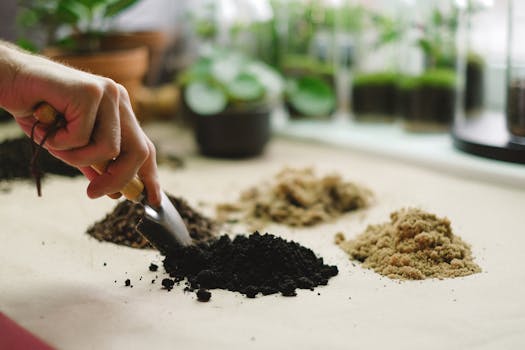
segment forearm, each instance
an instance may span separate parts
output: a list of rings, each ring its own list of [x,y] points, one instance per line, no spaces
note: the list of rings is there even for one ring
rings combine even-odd
[[[5,105],[6,101],[5,100],[9,90],[13,85],[17,72],[19,69],[19,61],[17,57],[25,54],[14,45],[0,40],[0,106]]]

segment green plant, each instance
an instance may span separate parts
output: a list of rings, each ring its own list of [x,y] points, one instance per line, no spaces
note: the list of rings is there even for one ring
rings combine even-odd
[[[405,33],[406,29],[402,22],[391,17],[383,14],[375,13],[370,13],[370,19],[373,25],[376,27],[379,34],[376,42],[375,47],[377,48],[390,43],[396,43],[402,38]]]
[[[419,77],[415,76],[405,75],[400,75],[398,79],[397,80],[397,85],[396,83],[397,88],[401,91],[408,91],[416,89],[419,86],[420,82]]]
[[[282,94],[284,83],[278,72],[268,65],[260,61],[254,60],[241,53],[233,51],[215,50],[207,56],[202,57],[184,71],[178,78],[178,82],[184,89],[183,95],[185,103],[190,110],[200,115],[212,115],[221,113],[228,108],[235,109],[250,109],[258,106],[271,104],[278,100]]]
[[[432,69],[427,71],[418,78],[418,82],[420,85],[438,87],[453,88],[456,83],[456,75],[454,71],[449,69],[444,68],[442,69]]]
[[[355,77],[353,81],[353,86],[368,85],[377,85],[394,84],[399,77],[399,75],[393,72],[385,71],[387,72],[377,72],[365,74],[360,74]]]
[[[302,115],[314,117],[325,116],[329,115],[335,109],[335,95],[331,86],[323,80],[319,78],[308,76],[304,76],[297,79],[289,79],[287,84],[286,93],[287,101],[289,105]]]
[[[191,10],[186,13],[186,17],[187,17],[190,24],[193,28],[197,37],[202,40],[212,40],[216,37],[218,29],[216,23],[215,16],[216,18],[217,4],[211,1],[205,3],[201,6],[200,11]]]
[[[418,46],[422,49],[426,57],[428,67],[453,67],[456,54],[455,51],[455,35],[458,25],[458,21],[459,11],[457,7],[453,6],[448,12],[437,7],[433,9],[430,19],[426,25],[420,25],[421,35],[417,42]]]
[[[19,0],[19,14],[17,20],[18,24],[23,30],[32,29],[38,29],[44,31],[46,44],[57,46],[76,51],[91,51],[100,49],[100,38],[110,27],[111,20],[116,16],[137,3],[140,0]],[[35,45],[30,40],[22,39],[20,44],[27,47],[35,49]],[[62,36],[58,33],[66,33]]]

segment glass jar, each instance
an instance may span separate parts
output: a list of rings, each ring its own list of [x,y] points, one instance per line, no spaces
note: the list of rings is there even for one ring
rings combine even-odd
[[[456,113],[458,97],[461,91],[462,81],[462,70],[461,59],[458,55],[456,39],[460,12],[455,0],[449,0],[443,1],[433,0],[429,1],[412,2],[412,10],[417,20],[411,25],[418,33],[411,44],[419,50],[422,61],[422,71],[416,76],[410,76],[410,79],[404,79],[401,88],[404,94],[408,96],[408,105],[403,109],[407,111],[403,116],[405,128],[410,131],[424,132],[447,131],[453,122]],[[406,50],[407,55],[412,50]]]
[[[268,0],[221,0],[216,2],[218,30],[217,39],[217,43],[219,47],[231,49],[245,54],[249,56],[273,65],[276,65],[276,52],[274,48],[277,46],[274,40],[274,16],[271,4]]]
[[[399,50],[405,28],[398,11],[398,1],[368,1],[362,11],[364,22],[359,39],[357,60],[352,85],[352,109],[355,119],[361,121],[393,121],[396,113],[396,105],[397,85],[399,66]]]
[[[525,1],[509,0],[508,13],[508,37],[507,72],[506,117],[506,122],[507,128],[513,138],[518,141],[525,143],[525,47],[522,42],[525,35]]]

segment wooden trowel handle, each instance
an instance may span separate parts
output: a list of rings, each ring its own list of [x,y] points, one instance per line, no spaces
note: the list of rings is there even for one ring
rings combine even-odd
[[[123,196],[129,200],[136,202],[141,200],[143,189],[144,191],[144,185],[140,179],[136,176],[126,184],[120,191]],[[36,108],[33,113],[34,117],[40,122],[44,124],[50,124],[54,123],[57,119],[59,115],[57,111],[50,105],[44,102],[39,104]],[[97,173],[101,174],[105,172],[110,160],[100,163],[92,164],[91,166]]]

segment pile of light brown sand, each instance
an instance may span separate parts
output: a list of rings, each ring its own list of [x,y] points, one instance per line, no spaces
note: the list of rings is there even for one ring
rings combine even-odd
[[[260,227],[269,222],[281,223],[291,226],[310,226],[333,219],[345,213],[367,207],[372,196],[371,191],[353,183],[344,181],[340,175],[334,174],[321,177],[317,177],[312,168],[300,169],[285,168],[269,183],[264,183],[244,191],[237,203],[220,204],[217,208],[218,217],[223,220],[235,218],[246,222],[255,227]]]
[[[371,225],[354,240],[344,241],[344,237],[341,233],[336,234],[336,243],[354,259],[362,262],[363,267],[370,268],[382,275],[395,279],[407,279],[418,280],[428,278],[449,278],[469,275],[480,272],[481,268],[474,262],[470,248],[460,237],[453,234],[449,220],[445,218],[439,218],[435,215],[418,209],[410,208],[393,212],[390,216],[390,222],[377,225]]]

